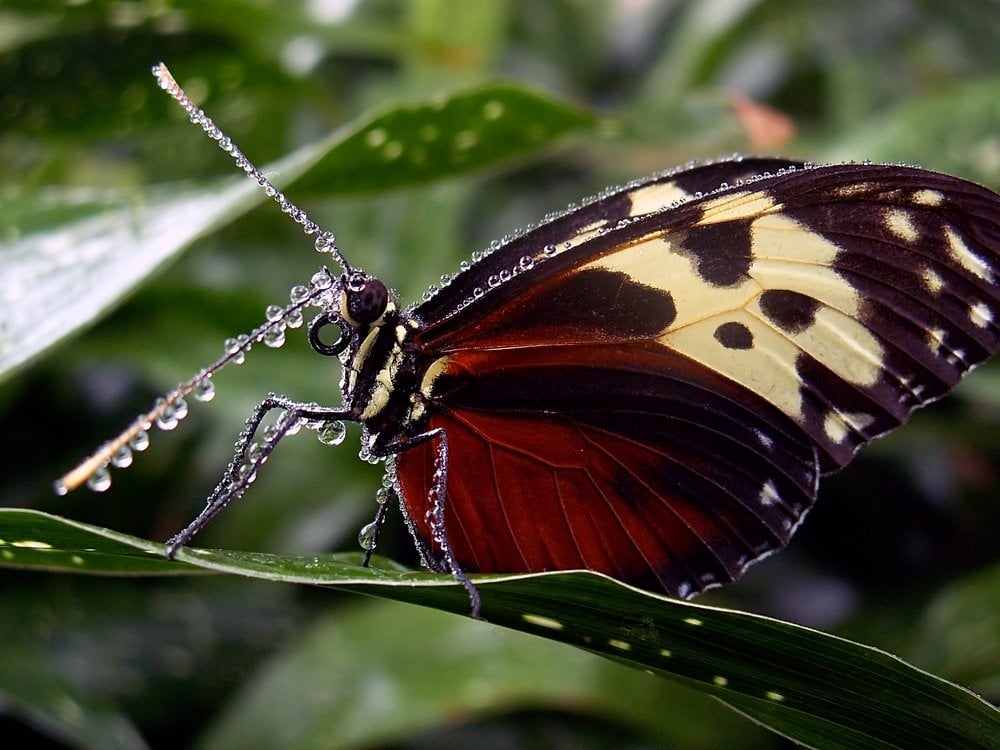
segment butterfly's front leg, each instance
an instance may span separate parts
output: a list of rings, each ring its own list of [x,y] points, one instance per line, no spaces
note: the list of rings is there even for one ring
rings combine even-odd
[[[236,442],[234,455],[222,478],[207,500],[204,508],[190,524],[167,542],[167,557],[172,559],[180,548],[184,546],[213,518],[233,500],[241,496],[256,478],[257,472],[283,438],[297,432],[304,425],[319,431],[321,441],[335,445],[342,440],[345,429],[341,421],[356,419],[356,415],[349,409],[324,407],[314,404],[295,402],[286,397],[271,393],[255,408]],[[262,431],[262,439],[258,443],[254,439],[264,419],[275,409],[284,410],[275,423]]]

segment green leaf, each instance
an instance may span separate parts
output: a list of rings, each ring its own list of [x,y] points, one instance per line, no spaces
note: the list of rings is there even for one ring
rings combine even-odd
[[[993,77],[974,81],[939,92],[908,100],[862,127],[858,127],[827,151],[827,160],[838,161],[866,158],[888,161],[902,161],[964,176],[993,188],[1000,186],[1000,160],[997,155],[1000,144],[1000,112],[995,105],[1000,98],[1000,78]]]
[[[1000,564],[989,568],[960,580],[941,589],[928,606],[918,625],[916,637],[911,645],[912,652],[920,661],[943,673],[959,677],[964,683],[993,696],[1000,691],[1000,591]]]
[[[350,127],[351,132],[296,183],[296,188],[332,194],[362,194],[412,186],[451,176],[469,173],[533,153],[574,130],[593,126],[596,120],[592,115],[523,88],[507,84],[494,84],[436,97],[428,102],[394,106],[380,114],[365,117]]]
[[[56,191],[45,195],[0,197],[0,212],[9,226],[4,236],[13,238],[0,242],[0,282],[8,315],[0,332],[0,379],[5,378],[113,307],[138,284],[167,265],[194,240],[233,220],[267,197],[257,184],[241,176],[223,182],[195,188],[177,185],[158,187],[142,198],[122,194],[83,194],[78,191]],[[287,178],[301,171],[306,163],[315,159],[320,149],[310,145],[269,167]]]
[[[579,721],[581,716],[601,717],[615,722],[612,729],[619,745],[626,744],[620,735],[623,728],[639,728],[667,747],[758,747],[769,738],[704,695],[588,653],[544,639],[428,609],[384,601],[364,601],[319,618],[288,647],[264,665],[224,710],[197,746],[216,749],[267,747],[321,748],[386,746],[444,726],[492,718],[510,711],[550,710],[568,712],[584,734],[592,729]]]
[[[483,616],[492,623],[561,641],[670,678],[725,701],[761,723],[809,746],[854,748],[905,747],[998,747],[1000,712],[966,690],[920,670],[887,653],[814,630],[760,616],[676,601],[637,590],[596,574],[581,572],[507,576],[476,576],[483,601]],[[277,581],[333,586],[464,614],[470,606],[465,591],[449,578],[428,573],[359,566],[356,555],[326,555],[307,558],[187,548],[178,554],[177,569],[188,573],[191,567]],[[135,557],[134,573],[146,572],[151,553],[164,549],[159,544],[37,512],[13,509],[0,512],[0,562],[10,566],[96,573],[120,572],[130,568],[118,558]]]
[[[69,692],[58,679],[37,668],[44,660],[29,651],[16,651],[8,649],[0,653],[0,676],[17,675],[17,680],[6,680],[0,691],[0,702],[5,714],[21,717],[28,723],[38,726],[54,737],[63,739],[67,745],[98,750],[105,748],[120,748],[124,750],[141,750],[148,747],[135,727],[127,717],[93,695],[80,691]]]
[[[0,230],[0,289],[9,313],[0,332],[0,380],[4,379],[115,306],[142,281],[164,268],[195,240],[233,221],[267,197],[255,182],[236,175],[224,182],[193,187],[186,184],[157,186],[144,195],[54,190],[43,194],[0,195]],[[590,115],[508,84],[473,88],[421,104],[395,106],[378,115],[366,118],[261,169],[281,190],[294,183],[296,192],[356,193],[397,189],[481,169],[542,149],[571,130],[594,123]]]

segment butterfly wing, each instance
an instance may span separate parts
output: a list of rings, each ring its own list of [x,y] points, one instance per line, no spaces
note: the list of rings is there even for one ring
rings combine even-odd
[[[791,170],[672,206],[684,179],[728,181],[725,163],[698,173],[635,186],[605,199],[613,209],[601,220],[601,201],[571,215],[574,226],[536,229],[456,280],[458,292],[416,308],[425,325],[413,342],[431,362],[422,386],[430,428],[443,427],[449,439],[446,534],[457,559],[468,571],[505,572],[587,568],[681,597],[738,576],[751,562],[784,545],[814,500],[819,474],[844,466],[859,446],[903,422],[915,408],[946,393],[969,369],[1000,348],[1000,197],[961,180],[914,169],[852,165]],[[396,471],[403,505],[426,558],[434,565],[441,553],[425,522],[433,461],[427,444],[399,454]]]
[[[434,410],[430,425],[447,431],[450,468],[445,518],[449,542],[459,561],[471,571],[524,571],[584,568],[603,571],[638,585],[683,596],[738,575],[750,561],[785,543],[812,500],[819,474],[815,448],[804,441],[787,418],[773,407],[692,361],[660,347],[633,344],[609,348],[601,345],[521,349],[465,355],[456,369],[440,376],[435,391],[446,406]],[[431,446],[426,444],[398,455],[396,467],[403,498],[418,500],[409,513],[424,512],[430,487]]]

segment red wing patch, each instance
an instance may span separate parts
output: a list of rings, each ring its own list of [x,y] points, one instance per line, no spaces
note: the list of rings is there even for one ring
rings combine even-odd
[[[753,561],[785,544],[814,500],[819,469],[813,447],[795,440],[796,431],[784,416],[756,397],[687,365],[683,358],[668,359],[662,347],[577,347],[466,354],[435,382],[442,402],[436,402],[427,428],[445,428],[449,449],[445,521],[447,538],[460,565],[469,572],[525,572],[582,568],[603,572],[641,587],[684,597],[735,578]],[[440,567],[440,549],[433,541],[425,515],[430,507],[434,445],[426,443],[398,454],[396,471],[405,511],[430,565]]]

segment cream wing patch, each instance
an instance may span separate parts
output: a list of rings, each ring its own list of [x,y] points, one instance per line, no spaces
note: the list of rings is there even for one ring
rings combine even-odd
[[[882,371],[882,348],[876,337],[857,319],[861,304],[856,290],[831,267],[840,248],[780,213],[782,207],[766,193],[745,191],[706,201],[703,218],[693,230],[649,237],[593,262],[590,266],[627,274],[633,281],[671,293],[676,304],[677,316],[658,340],[754,391],[796,421],[804,421],[802,380],[796,364],[803,355],[811,357],[849,383],[864,387],[873,386]],[[722,255],[725,267],[712,265],[715,257]]]

